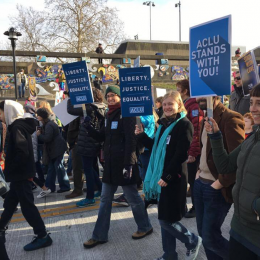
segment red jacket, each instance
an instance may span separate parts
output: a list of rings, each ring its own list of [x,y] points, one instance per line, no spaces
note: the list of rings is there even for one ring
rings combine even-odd
[[[195,157],[196,157],[201,154],[200,141],[200,123],[204,116],[204,115],[203,111],[199,109],[199,106],[195,98],[188,98],[184,103],[185,107],[187,111],[187,117],[191,122],[193,126],[194,130],[193,139],[190,147],[188,153],[188,155]]]

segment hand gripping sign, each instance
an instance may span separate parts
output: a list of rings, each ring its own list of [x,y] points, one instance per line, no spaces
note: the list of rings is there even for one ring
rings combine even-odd
[[[231,16],[227,16],[199,25],[190,28],[190,92],[192,97],[204,96],[225,95],[230,94],[231,86]]]

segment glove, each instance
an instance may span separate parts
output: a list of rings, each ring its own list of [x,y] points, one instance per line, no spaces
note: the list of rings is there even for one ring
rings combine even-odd
[[[131,180],[132,176],[132,165],[128,166],[124,166],[126,167],[123,169],[123,175],[124,179],[129,180]]]

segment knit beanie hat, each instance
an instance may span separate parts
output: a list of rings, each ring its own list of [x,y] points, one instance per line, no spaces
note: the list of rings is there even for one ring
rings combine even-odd
[[[37,111],[37,115],[43,118],[44,119],[48,119],[49,115],[49,114],[46,108],[39,108]]]
[[[26,113],[35,114],[36,112],[36,108],[32,105],[28,103],[28,105],[27,103],[24,107],[24,109]]]
[[[105,97],[106,97],[109,92],[111,92],[119,96],[120,98],[120,88],[119,87],[115,85],[112,85],[107,87]]]

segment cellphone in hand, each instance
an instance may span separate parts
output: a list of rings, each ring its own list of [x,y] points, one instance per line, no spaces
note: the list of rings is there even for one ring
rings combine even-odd
[[[42,131],[42,127],[41,126],[37,126],[36,129],[36,131],[39,131],[37,130]]]

